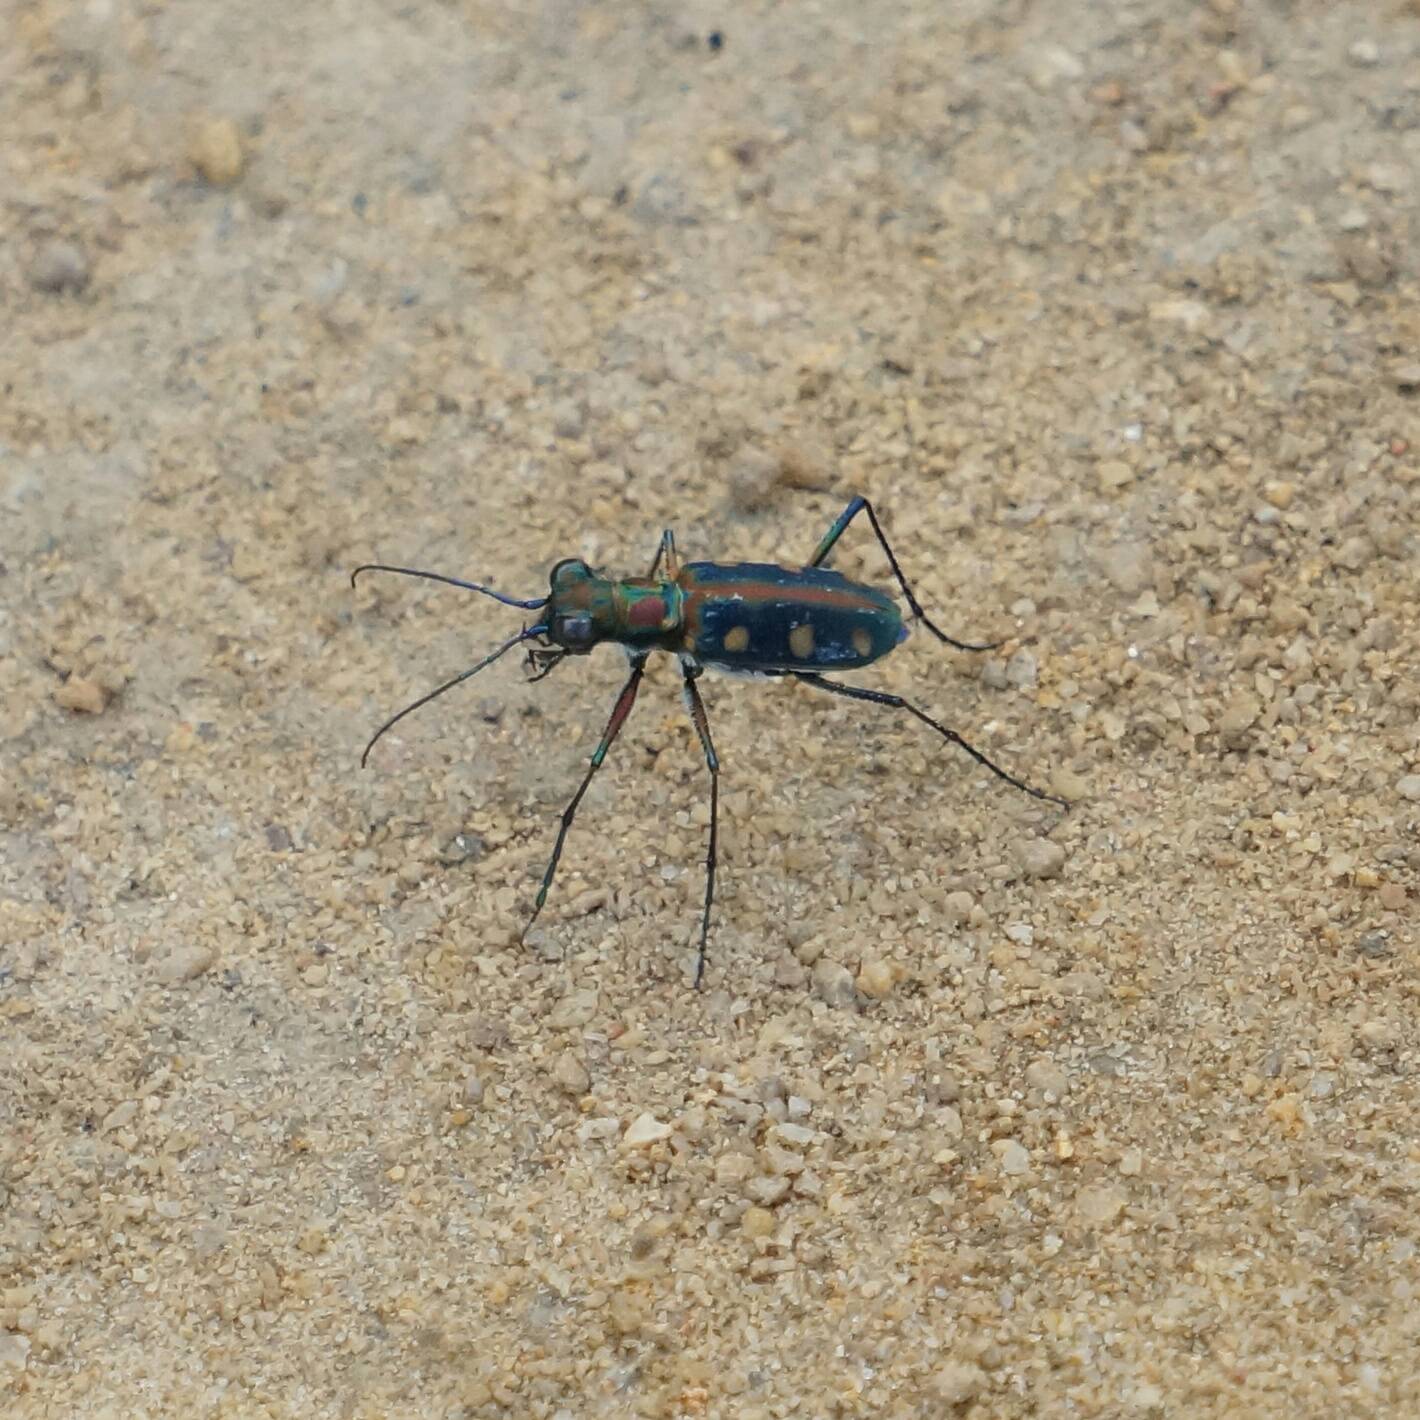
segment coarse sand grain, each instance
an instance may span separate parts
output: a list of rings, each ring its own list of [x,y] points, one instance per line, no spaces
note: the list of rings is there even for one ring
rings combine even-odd
[[[10,1417],[727,1417],[1413,1417],[1420,1414],[1420,357],[1420,8],[1414,4],[764,0],[674,6],[351,0],[342,6],[14,0],[0,12],[0,1414]],[[929,613],[955,636],[1005,643],[971,656],[920,635],[856,680],[908,696],[1070,810],[1017,794],[905,715],[777,683],[702,682],[722,766],[720,886],[704,990],[691,990],[709,815],[706,766],[664,658],[581,808],[547,910],[519,942],[553,835],[625,672],[607,651],[529,685],[512,655],[359,751],[378,723],[518,630],[520,613],[451,588],[347,575],[368,560],[432,568],[536,598],[559,556],[638,574],[672,525],[683,557],[802,562],[853,492],[871,496]],[[853,525],[835,557],[847,575],[892,586],[870,529]]]

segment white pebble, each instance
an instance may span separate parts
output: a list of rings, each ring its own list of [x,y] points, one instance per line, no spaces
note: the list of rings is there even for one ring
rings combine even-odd
[[[647,1148],[668,1138],[672,1132],[671,1126],[657,1119],[649,1113],[641,1113],[629,1126],[621,1141],[622,1147],[626,1149]]]
[[[1015,841],[1013,854],[1021,871],[1027,878],[1038,879],[1054,878],[1061,872],[1066,856],[1063,848],[1052,840],[1037,838],[1028,838]]]
[[[783,1199],[789,1192],[792,1180],[785,1176],[765,1176],[761,1175],[751,1179],[746,1186],[745,1191],[753,1201],[768,1208]]]
[[[1002,1172],[1009,1176],[1017,1176],[1025,1174],[1030,1169],[1030,1155],[1028,1150],[1015,1139],[1003,1139],[993,1143],[991,1147],[997,1158]]]

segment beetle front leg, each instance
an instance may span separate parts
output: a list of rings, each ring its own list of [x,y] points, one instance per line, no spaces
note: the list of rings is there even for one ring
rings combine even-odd
[[[563,813],[553,851],[544,873],[532,913],[523,930],[521,938],[525,939],[545,904],[576,811],[590,783],[629,715],[634,704],[647,660],[644,655],[633,659],[630,675],[618,697],[602,737],[591,758],[590,764],[578,789]]]
[[[674,581],[679,569],[673,530],[668,528],[663,531],[658,549],[647,575],[648,579],[654,578],[663,562],[665,566],[665,579]]]

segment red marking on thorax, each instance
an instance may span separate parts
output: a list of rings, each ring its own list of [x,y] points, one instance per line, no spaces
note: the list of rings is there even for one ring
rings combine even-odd
[[[667,606],[665,600],[657,595],[635,599],[628,609],[627,618],[630,627],[640,629],[660,626],[667,615]]]

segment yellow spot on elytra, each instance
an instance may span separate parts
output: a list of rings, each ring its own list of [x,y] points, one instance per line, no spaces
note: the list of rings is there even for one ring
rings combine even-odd
[[[807,624],[801,624],[791,629],[789,636],[789,643],[790,651],[796,659],[807,660],[812,656],[814,648],[814,634],[812,626]]]
[[[731,628],[724,636],[723,641],[724,650],[731,653],[741,653],[748,649],[750,640],[749,629],[743,626]]]
[[[860,627],[853,630],[851,638],[854,650],[860,656],[867,656],[872,650],[872,639],[869,633],[865,628]]]

